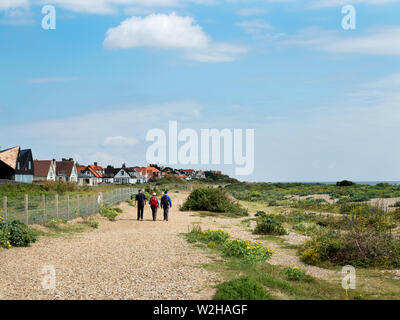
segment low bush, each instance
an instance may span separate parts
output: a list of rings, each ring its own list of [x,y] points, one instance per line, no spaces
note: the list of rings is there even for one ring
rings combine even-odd
[[[345,232],[335,233],[331,231],[317,236],[303,244],[300,250],[301,259],[306,263],[313,265],[318,265],[325,262],[337,265],[346,265],[348,264],[359,267],[372,267],[395,268],[400,267],[400,243],[398,239],[395,239],[389,231],[376,230],[371,228],[369,229],[353,229]]]
[[[257,242],[251,243],[253,242],[237,239],[229,240],[225,241],[222,247],[222,252],[225,257],[233,257],[240,258],[250,263],[255,262],[263,262],[271,258],[274,251],[266,247],[263,247],[261,242]]]
[[[26,247],[33,243],[37,241],[37,232],[33,229],[22,222],[18,221],[13,221],[7,222],[1,219],[0,224],[0,245],[5,248],[16,247]]]
[[[286,267],[283,271],[283,273],[288,280],[295,281],[303,281],[308,279],[306,272],[307,271],[296,266],[294,267]]]
[[[247,216],[248,214],[247,210],[245,209],[236,202],[232,200],[224,190],[220,188],[200,188],[191,192],[191,193],[181,208],[182,211],[196,210],[201,211],[208,211],[218,213],[224,213],[229,215],[238,216]]]
[[[105,204],[100,210],[100,215],[106,218],[110,221],[115,221],[116,219],[116,217],[118,217],[120,213],[114,208],[111,207],[107,204]]]
[[[265,219],[260,219],[257,221],[257,225],[254,231],[254,233],[258,234],[271,235],[286,235],[287,233],[285,229],[280,222],[273,218],[263,218]]]
[[[217,244],[221,244],[231,237],[230,233],[225,232],[222,230],[218,229],[202,231],[200,227],[198,225],[193,227],[193,228],[186,236],[189,242],[195,242],[197,241],[205,243],[214,242]]]
[[[302,223],[295,224],[293,227],[294,230],[299,232],[305,235],[310,236],[315,234],[321,232],[324,228],[316,223],[312,222],[300,222]]]
[[[248,277],[243,277],[227,281],[219,285],[216,293],[213,298],[215,300],[268,300],[272,298],[264,288],[264,287],[253,279]]]

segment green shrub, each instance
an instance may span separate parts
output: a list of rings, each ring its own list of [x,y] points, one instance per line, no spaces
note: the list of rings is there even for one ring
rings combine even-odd
[[[257,242],[251,243],[253,242],[237,239],[232,240],[228,240],[223,243],[222,250],[223,255],[227,257],[234,257],[243,259],[247,262],[263,262],[271,258],[274,251],[268,248],[262,246],[262,242]]]
[[[329,232],[317,236],[303,244],[299,252],[302,260],[306,263],[313,265],[318,265],[323,262],[327,262],[336,265],[352,265],[358,267],[372,267],[395,268],[400,267],[400,243],[398,239],[395,239],[389,231],[376,230],[372,228],[366,229],[359,229],[355,228],[349,231],[338,233]]]
[[[0,247],[6,248],[10,248],[12,247],[10,242],[9,240],[9,236],[7,232],[1,229],[0,230]]]
[[[214,242],[217,244],[221,244],[231,237],[230,233],[225,232],[222,230],[218,229],[202,231],[200,227],[201,226],[196,225],[192,229],[186,236],[189,242],[195,242],[197,241],[205,243]]]
[[[341,187],[352,186],[354,185],[354,182],[346,180],[342,180],[344,181],[337,182],[336,185],[337,186]]]
[[[233,201],[223,189],[219,188],[200,188],[191,192],[191,193],[181,208],[182,211],[194,210],[203,211],[208,211],[218,213],[225,213],[236,216],[247,216],[248,212],[242,207],[237,203]]]
[[[100,215],[106,218],[110,221],[115,221],[117,216],[119,215],[119,213],[116,209],[111,207],[107,204],[105,204],[100,210]]]
[[[400,208],[400,201],[396,202],[395,205],[394,203],[392,207]]]
[[[317,224],[313,222],[302,222],[293,226],[293,229],[305,235],[310,236],[317,233],[322,231],[324,228]]]
[[[266,218],[267,216],[266,212],[262,211],[257,211],[255,215],[255,216],[263,218]]]
[[[283,270],[283,274],[285,275],[288,280],[295,281],[301,281],[306,280],[306,270],[300,268],[296,266],[294,267],[288,267]]]
[[[273,218],[267,218],[265,219],[260,219],[257,221],[257,225],[254,231],[254,233],[258,234],[271,235],[286,235],[287,233],[286,231],[280,222]]]
[[[3,219],[0,223],[0,229],[2,233],[0,241],[1,241],[3,247],[9,247],[13,246],[18,247],[27,247],[32,243],[37,241],[37,232],[33,229],[22,222],[18,221],[4,222]]]
[[[215,300],[268,300],[273,299],[267,292],[262,285],[257,282],[253,279],[248,277],[242,277],[240,278],[234,279],[223,283],[219,285],[216,293],[213,298]]]

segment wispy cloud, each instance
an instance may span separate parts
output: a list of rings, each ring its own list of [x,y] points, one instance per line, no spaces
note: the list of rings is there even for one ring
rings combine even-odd
[[[251,16],[256,16],[265,15],[269,12],[268,9],[264,8],[254,7],[250,7],[252,8],[242,8],[237,10],[236,13],[240,16],[246,17]]]
[[[202,27],[195,22],[194,18],[187,16],[179,16],[174,13],[169,14],[152,14],[145,17],[132,17],[125,20],[118,26],[107,31],[103,44],[105,48],[117,48],[121,49],[147,47],[151,47],[165,49],[182,49],[186,51],[185,56],[188,59],[200,62],[230,62],[238,58],[238,56],[247,52],[247,48],[231,44],[213,42],[211,38],[205,33]]]
[[[311,7],[315,8],[334,7],[346,5],[350,4],[354,5],[359,4],[381,5],[399,2],[399,0],[353,0],[349,2],[348,0],[315,0],[311,2]]]
[[[122,136],[109,136],[111,137],[106,137],[104,140],[104,145],[107,146],[132,146],[136,144],[138,144],[139,141],[135,138],[131,138]]]
[[[39,84],[58,83],[67,82],[77,80],[81,78],[77,77],[45,77],[43,78],[35,78],[26,80],[25,82],[33,84]]]
[[[386,27],[372,28],[365,32],[349,33],[344,34],[336,31],[326,30],[315,28],[310,28],[302,30],[294,35],[290,35],[280,42],[281,45],[290,46],[300,46],[324,51],[333,53],[354,54],[387,55],[400,55],[400,43],[398,40],[400,36],[400,26],[388,26]]]

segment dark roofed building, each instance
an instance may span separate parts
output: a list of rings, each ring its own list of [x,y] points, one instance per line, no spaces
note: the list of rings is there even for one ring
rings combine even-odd
[[[76,166],[74,161],[71,157],[70,159],[62,159],[62,161],[57,161],[56,164],[56,171],[57,181],[72,182],[78,182],[78,176]]]
[[[56,177],[56,162],[53,158],[53,160],[34,160],[34,181],[55,181]]]
[[[0,151],[0,179],[13,180],[17,182],[28,183],[32,183],[34,175],[34,166],[32,153],[32,149],[27,149],[21,150],[19,146],[16,147]]]

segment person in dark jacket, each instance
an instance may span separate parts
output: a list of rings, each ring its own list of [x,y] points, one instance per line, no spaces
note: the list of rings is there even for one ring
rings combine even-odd
[[[165,191],[165,193],[161,199],[161,208],[163,208],[164,212],[164,221],[168,221],[169,215],[169,208],[172,207],[172,203],[171,198],[167,195],[168,191]]]
[[[137,195],[136,196],[135,200],[135,204],[137,207],[137,218],[138,222],[139,220],[143,221],[143,217],[144,207],[146,203],[146,197],[142,192],[142,190],[139,190]]]
[[[153,221],[156,221],[157,217],[157,211],[159,207],[159,203],[158,199],[155,192],[154,194],[153,192],[153,196],[150,198],[149,203],[151,207],[153,219]]]

